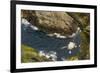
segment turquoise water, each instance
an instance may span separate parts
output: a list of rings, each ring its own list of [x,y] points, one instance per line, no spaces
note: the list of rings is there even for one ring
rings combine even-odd
[[[26,27],[26,26],[22,24],[21,27],[21,43],[24,44],[25,44],[31,47],[35,48],[39,51],[43,51],[47,53],[50,53],[48,52],[53,51],[57,53],[57,61],[62,61],[62,58],[66,58],[70,56],[75,55],[78,53],[80,48],[79,47],[81,40],[80,42],[81,39],[79,34],[78,33],[75,37],[71,38],[62,38],[50,37],[46,35],[48,34],[44,32],[37,30],[39,31],[34,30],[29,26]],[[69,52],[71,50],[66,49],[68,48],[60,49],[63,47],[68,45],[70,41],[71,43],[73,41],[75,44],[76,42],[77,48],[76,48],[71,51],[71,55]]]

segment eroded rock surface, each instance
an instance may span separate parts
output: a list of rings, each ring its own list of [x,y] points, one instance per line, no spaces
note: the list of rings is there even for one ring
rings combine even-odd
[[[38,26],[39,29],[45,32],[52,33],[60,33],[62,35],[67,35],[65,36],[70,35],[75,32],[76,32],[77,28],[77,24],[74,19],[65,12],[60,12],[56,11],[58,12],[54,11],[34,11],[22,10],[22,15],[21,13],[22,17],[23,17],[27,19],[32,25]]]

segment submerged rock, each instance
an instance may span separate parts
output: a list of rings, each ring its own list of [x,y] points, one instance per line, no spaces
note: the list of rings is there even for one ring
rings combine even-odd
[[[56,11],[58,12],[54,11],[31,11],[25,10],[27,11],[23,10],[22,11],[22,17],[27,19],[30,23],[36,26],[41,30],[45,32],[47,32],[51,34],[54,33],[60,33],[60,35],[66,35],[64,36],[72,35],[72,33],[74,33],[77,29],[77,24],[75,20],[65,12],[60,12]]]

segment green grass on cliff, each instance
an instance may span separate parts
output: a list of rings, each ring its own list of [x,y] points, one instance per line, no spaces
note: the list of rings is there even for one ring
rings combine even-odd
[[[21,47],[21,62],[24,63],[37,62],[50,61],[44,56],[40,56],[38,51],[34,48],[32,48],[28,46],[22,44]]]

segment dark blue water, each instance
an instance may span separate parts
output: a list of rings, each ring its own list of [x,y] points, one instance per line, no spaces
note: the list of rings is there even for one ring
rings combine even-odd
[[[47,53],[51,51],[55,51],[57,54],[57,61],[61,61],[62,59],[60,58],[66,58],[70,56],[75,55],[79,52],[79,47],[75,48],[76,49],[73,49],[71,54],[69,54],[69,50],[67,48],[63,49],[60,49],[64,46],[67,46],[69,42],[74,41],[78,47],[80,45],[80,36],[78,33],[75,37],[71,38],[67,38],[63,39],[61,38],[51,37],[47,36],[47,33],[40,31],[33,30],[33,29],[28,26],[29,27],[25,27],[25,25],[21,25],[21,43],[24,44],[25,44],[38,50],[39,51],[43,50],[43,51],[47,52]]]

